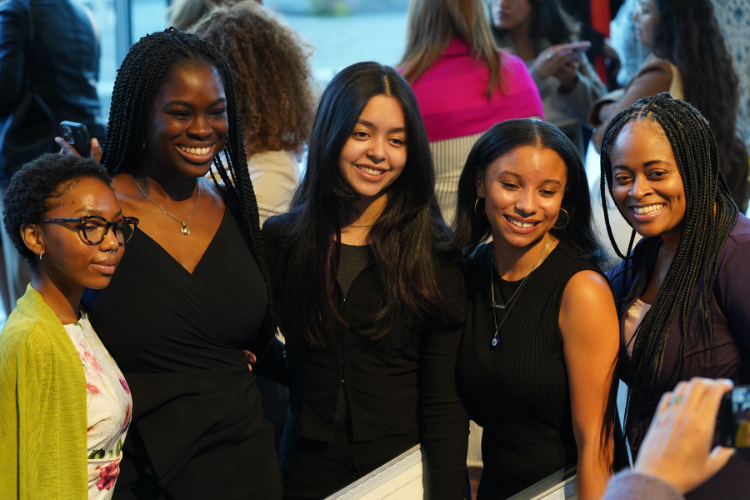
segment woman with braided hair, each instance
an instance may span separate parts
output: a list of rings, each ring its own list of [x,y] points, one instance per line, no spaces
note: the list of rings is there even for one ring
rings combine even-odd
[[[626,413],[626,431],[635,456],[662,394],[673,389],[678,382],[698,376],[730,379],[739,384],[750,384],[750,291],[747,284],[750,277],[750,221],[739,213],[720,168],[716,142],[707,120],[689,104],[662,93],[653,97],[643,98],[614,117],[603,134],[601,163],[603,196],[607,185],[620,213],[643,238],[633,251],[623,256],[614,241],[605,205],[605,219],[612,244],[624,261],[608,272],[618,300],[622,334],[621,377],[630,388]],[[744,498],[750,490],[750,453],[745,450],[737,453],[723,470],[704,485],[687,495],[688,499]]]
[[[243,349],[264,354],[274,337],[275,326],[266,259],[260,233],[257,204],[247,168],[244,141],[232,74],[226,61],[213,46],[194,35],[171,29],[145,36],[133,46],[120,67],[114,89],[108,133],[101,162],[114,177],[113,187],[124,211],[139,218],[141,229],[132,240],[118,276],[106,292],[89,298],[87,305],[92,323],[128,379],[136,404],[129,438],[125,443],[116,499],[281,498],[281,483],[271,426],[265,423],[253,374],[248,369]],[[204,177],[213,165],[220,178],[213,183]]]

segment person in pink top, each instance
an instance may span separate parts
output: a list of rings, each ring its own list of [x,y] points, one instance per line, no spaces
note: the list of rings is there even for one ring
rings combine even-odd
[[[409,14],[406,52],[398,66],[401,72],[413,88],[423,117],[433,156],[436,174],[436,194],[445,220],[451,223],[455,211],[458,180],[469,152],[475,141],[487,130],[497,123],[508,119],[533,117],[544,118],[542,102],[536,86],[524,63],[520,58],[497,49],[494,43],[483,0],[413,0]]]

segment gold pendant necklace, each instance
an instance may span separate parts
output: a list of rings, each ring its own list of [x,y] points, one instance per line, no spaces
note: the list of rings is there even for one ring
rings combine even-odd
[[[170,217],[182,225],[181,230],[182,234],[186,236],[190,234],[190,230],[186,224],[195,212],[198,207],[200,199],[200,192],[201,194],[200,184],[198,184],[198,194],[196,204],[187,219],[182,221],[175,217],[171,214],[166,211],[159,205],[147,195],[134,178],[134,182],[136,186],[146,199],[147,199],[163,212],[166,215]]]

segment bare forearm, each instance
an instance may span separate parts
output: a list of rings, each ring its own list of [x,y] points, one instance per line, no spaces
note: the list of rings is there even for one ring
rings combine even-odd
[[[611,439],[609,445],[605,451],[600,451],[599,444],[584,447],[584,449],[579,452],[577,474],[577,492],[579,500],[598,500],[602,498],[605,492],[607,484],[612,474],[613,447]]]

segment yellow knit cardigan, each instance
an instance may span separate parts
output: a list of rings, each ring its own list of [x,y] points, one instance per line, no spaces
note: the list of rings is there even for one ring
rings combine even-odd
[[[86,381],[81,360],[61,322],[43,300],[40,294],[29,285],[0,333],[0,499],[30,500],[34,499],[83,500],[88,498],[87,481],[87,408]]]

